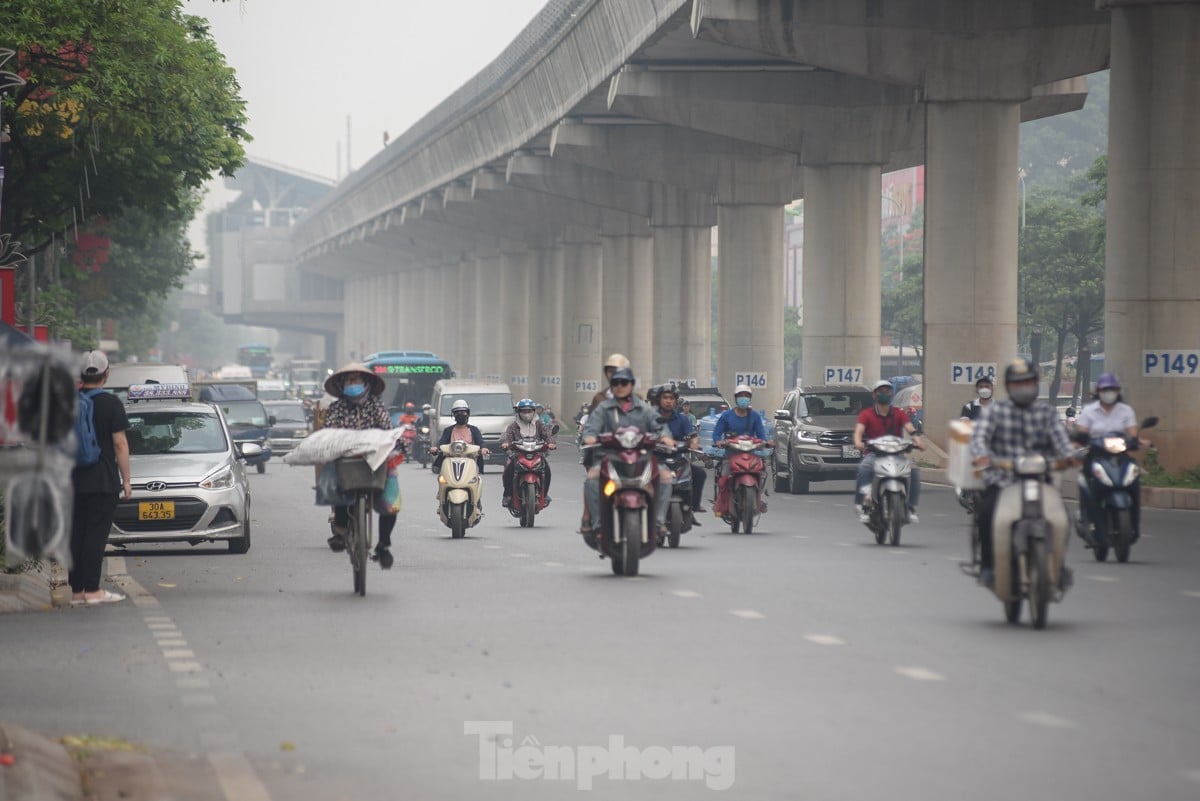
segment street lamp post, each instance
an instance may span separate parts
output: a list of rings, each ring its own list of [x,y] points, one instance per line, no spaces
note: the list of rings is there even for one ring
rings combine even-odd
[[[1023,232],[1026,222],[1026,185],[1025,180],[1026,172],[1023,167],[1018,169],[1018,176],[1021,188],[1021,203],[1020,230]]]

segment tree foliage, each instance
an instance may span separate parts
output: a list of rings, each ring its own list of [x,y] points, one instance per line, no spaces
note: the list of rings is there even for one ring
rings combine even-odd
[[[35,3],[6,3],[0,11],[0,45],[17,49],[15,69],[27,83],[4,97],[4,117],[11,138],[4,150],[6,170],[0,228],[25,243],[25,252],[37,252],[49,244],[52,233],[73,230],[77,221],[101,217],[115,218],[129,208],[140,207],[169,220],[178,220],[190,192],[199,188],[215,171],[230,176],[244,160],[245,113],[235,76],[212,41],[205,20],[183,14],[178,0],[41,0]]]

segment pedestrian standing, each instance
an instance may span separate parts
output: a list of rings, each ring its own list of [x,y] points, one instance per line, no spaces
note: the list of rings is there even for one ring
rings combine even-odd
[[[125,600],[125,595],[99,588],[103,558],[119,498],[132,498],[127,434],[128,422],[123,405],[115,395],[101,390],[108,377],[109,362],[103,351],[93,350],[84,355],[80,376],[81,380],[80,395],[91,398],[92,422],[100,452],[99,459],[91,464],[77,464],[72,473],[74,496],[71,542],[72,568],[69,572],[73,606],[109,603]]]

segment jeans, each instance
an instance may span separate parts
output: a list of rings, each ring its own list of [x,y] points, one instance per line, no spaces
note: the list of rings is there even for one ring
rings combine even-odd
[[[670,503],[672,493],[673,473],[668,470],[660,470],[658,483],[656,483],[654,500],[656,523],[658,528],[664,526]],[[585,482],[585,497],[592,527],[596,528],[600,525],[599,506],[600,482],[599,475],[599,468],[595,467],[589,470],[588,476]]]
[[[993,544],[993,520],[995,507],[1002,487],[998,485],[989,485],[980,495],[975,507],[976,523],[980,535],[981,557],[981,569],[989,570],[994,568]]]
[[[72,567],[68,574],[70,586],[74,593],[94,593],[99,591],[105,549],[120,496],[116,493],[76,493],[74,497],[72,525],[70,544]]]
[[[863,458],[859,466],[856,479],[856,504],[862,504],[869,493],[872,481],[875,458],[875,453],[868,453]],[[918,504],[920,492],[920,470],[914,465],[911,470],[909,486],[908,504],[909,508],[915,510]]]
[[[707,473],[705,469],[698,465],[692,465],[692,495],[691,504],[693,509],[700,505],[703,497],[703,490],[707,477]]]

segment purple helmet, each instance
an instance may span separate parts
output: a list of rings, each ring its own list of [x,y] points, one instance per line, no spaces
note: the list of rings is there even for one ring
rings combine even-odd
[[[1106,372],[1101,375],[1097,382],[1097,390],[1112,389],[1120,389],[1120,383],[1114,373]]]

